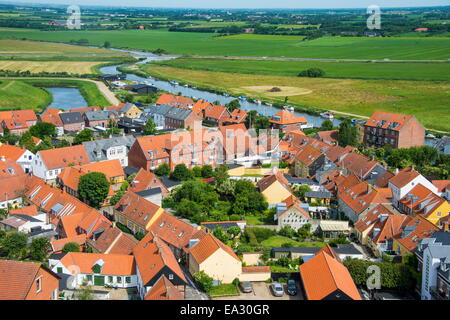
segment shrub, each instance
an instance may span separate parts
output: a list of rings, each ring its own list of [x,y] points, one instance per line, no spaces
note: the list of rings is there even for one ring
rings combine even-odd
[[[204,271],[201,271],[194,274],[194,279],[195,281],[200,287],[203,291],[208,292],[212,289],[213,285],[213,278],[207,275]]]
[[[325,75],[325,71],[319,68],[310,68],[300,72],[298,75],[300,77],[322,77]]]

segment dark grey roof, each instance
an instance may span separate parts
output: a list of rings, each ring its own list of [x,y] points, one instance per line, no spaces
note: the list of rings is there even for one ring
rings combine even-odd
[[[60,253],[52,253],[49,257],[49,259],[55,260],[59,260],[63,258],[67,253],[62,252]]]
[[[181,182],[174,180],[171,179],[167,177],[161,177],[160,179],[162,183],[167,187],[165,188],[170,188],[181,184]]]
[[[42,222],[42,221],[31,216],[20,214],[13,214],[9,216],[12,217],[17,217],[23,220],[25,220],[31,222]]]
[[[145,109],[145,111],[149,114],[157,114],[174,119],[179,120],[185,120],[192,112],[192,110],[185,108],[181,108],[176,106],[164,105],[153,105],[155,106],[150,106]]]
[[[60,113],[59,115],[63,123],[64,124],[68,124],[79,123],[84,122],[83,118],[80,112],[67,112],[63,113]]]
[[[117,113],[114,111],[87,111],[84,113],[88,121],[94,121],[109,120],[110,115]]]
[[[135,138],[131,135],[123,136],[111,138],[92,141],[82,142],[85,147],[91,161],[107,160],[106,153],[108,149],[112,147],[125,145],[127,148],[127,154],[134,142],[135,142]]]
[[[153,188],[137,192],[135,193],[142,197],[146,197],[162,193],[162,191],[160,187],[155,187],[157,188]]]
[[[370,184],[374,184],[377,179],[387,171],[384,167],[378,164],[373,169],[369,174],[365,180],[367,182]]]
[[[130,110],[131,108],[135,106],[134,104],[130,103],[126,103],[122,109],[121,110],[122,112],[126,112]]]
[[[272,250],[274,252],[287,252],[305,254],[314,254],[318,252],[321,248],[319,247],[273,247]]]
[[[305,197],[318,198],[325,199],[330,198],[332,197],[332,193],[327,191],[309,191],[305,193]]]
[[[319,184],[311,179],[306,178],[302,178],[294,177],[288,174],[283,174],[287,181],[288,179],[289,184],[298,184],[313,185],[317,185]]]
[[[58,235],[59,234],[55,231],[51,229],[40,229],[42,230],[38,230],[31,232],[28,233],[29,240],[31,240],[34,238],[40,238],[45,237],[50,239]]]
[[[124,172],[125,172],[127,176],[129,176],[138,172],[139,170],[140,169],[136,168],[130,166],[126,166],[128,167],[124,167]]]
[[[338,244],[338,247],[332,249],[338,254],[343,254],[354,255],[358,255],[363,254],[352,244]]]
[[[206,227],[206,228],[210,230],[214,230],[218,227],[222,227],[225,230],[235,226],[238,226],[237,222],[203,222],[202,225]]]

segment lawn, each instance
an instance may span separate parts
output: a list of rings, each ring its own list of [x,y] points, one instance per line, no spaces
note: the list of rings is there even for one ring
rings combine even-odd
[[[51,101],[51,95],[45,90],[31,85],[21,81],[9,80],[0,80],[0,110],[27,109],[41,110],[47,106]]]
[[[261,244],[265,247],[282,247],[283,244],[289,242],[291,247],[321,247],[325,245],[325,243],[321,242],[301,242],[293,240],[287,237],[281,236],[273,236],[261,242]]]
[[[169,79],[173,79],[200,87],[208,87],[270,101],[284,103],[284,96],[275,97],[263,89],[269,87],[285,87],[301,89],[303,94],[289,95],[288,103],[302,107],[344,112],[365,116],[369,116],[377,109],[394,112],[415,115],[425,127],[450,132],[450,82],[425,81],[386,80],[307,78],[280,76],[258,75],[192,70],[188,72],[184,69],[149,64],[142,66],[142,70],[153,76]]]
[[[211,290],[207,293],[212,297],[225,296],[240,295],[239,290],[236,285],[232,284],[222,284],[218,286],[213,286]]]
[[[450,62],[446,63],[397,63],[391,62],[387,63],[359,62],[304,61],[281,60],[259,60],[222,58],[197,58],[183,57],[177,59],[157,62],[154,64],[186,69],[225,72],[266,75],[287,76],[296,77],[300,71],[310,68],[320,68],[326,72],[326,77],[335,78],[352,78],[375,79],[428,80],[450,80]]]
[[[263,217],[259,216],[246,215],[245,218],[246,221],[248,225],[260,225],[265,224],[260,220],[262,219],[259,219]]]
[[[70,74],[91,74],[95,73],[95,66],[104,63],[103,61],[92,62],[80,61],[28,61],[0,60],[0,70],[23,71],[29,71],[32,73],[48,72],[51,73],[66,72]]]
[[[72,40],[87,39],[92,45],[103,45],[105,41],[109,41],[113,47],[140,49],[149,51],[162,48],[174,54],[218,55],[241,56],[299,57],[310,58],[382,59],[386,58],[395,59],[450,59],[450,39],[438,38],[395,37],[390,38],[325,37],[311,41],[302,41],[303,37],[297,36],[264,35],[244,34],[220,37],[215,34],[187,32],[171,32],[164,30],[123,30],[101,31],[84,31],[80,32],[68,31],[43,31],[28,29],[4,29],[0,33],[0,38],[7,39],[15,38],[61,42],[68,43]]]

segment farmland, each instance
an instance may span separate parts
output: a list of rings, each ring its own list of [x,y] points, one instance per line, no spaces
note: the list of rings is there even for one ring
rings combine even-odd
[[[370,116],[376,109],[415,115],[426,127],[450,132],[450,115],[449,111],[450,91],[450,82],[424,81],[380,80],[340,79],[318,78],[306,78],[279,76],[239,74],[220,72],[190,70],[187,74],[186,69],[148,64],[143,66],[142,70],[154,76],[169,79],[174,79],[199,86],[215,88],[237,94],[242,94],[257,98],[280,102],[284,102],[284,97],[273,97],[265,90],[258,90],[258,88],[276,87],[295,87],[303,90],[310,90],[311,93],[288,96],[289,103],[304,107],[309,107],[358,114],[364,116]]]
[[[24,109],[31,108],[36,110],[40,110],[46,106],[51,102],[51,95],[45,90],[31,85],[21,81],[11,80],[0,80],[0,110]]]
[[[48,31],[5,29],[0,34],[0,38],[7,39],[13,38],[51,41],[68,43],[72,40],[87,39],[89,44],[96,45],[103,45],[105,41],[109,41],[113,47],[130,48],[150,51],[161,48],[173,54],[207,55],[250,56],[321,58],[356,59],[403,59],[407,60],[450,59],[450,40],[446,38],[395,37],[391,38],[337,37],[325,37],[310,41],[302,41],[302,36],[261,35],[255,34],[242,34],[227,36],[217,36],[216,34],[187,32],[171,32],[164,30],[136,30],[90,31],[81,32],[71,31]]]
[[[29,71],[32,73],[48,72],[51,73],[66,72],[70,74],[90,74],[94,73],[93,67],[104,62],[88,62],[82,61],[78,62],[72,61],[16,61],[0,60],[0,70],[21,71]]]
[[[295,77],[301,71],[312,67],[320,68],[326,72],[326,77],[336,78],[388,79],[415,80],[450,80],[450,63],[401,63],[385,62],[381,63],[353,62],[314,61],[270,60],[233,59],[229,58],[195,58],[183,57],[176,59],[156,62],[156,64],[181,68],[197,70],[267,75],[286,76]]]

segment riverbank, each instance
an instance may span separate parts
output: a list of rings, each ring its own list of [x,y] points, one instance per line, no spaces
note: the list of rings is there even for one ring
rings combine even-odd
[[[231,93],[235,96],[244,95],[265,101],[269,101],[286,105],[292,105],[299,111],[317,114],[325,110],[332,110],[344,117],[351,114],[359,118],[369,117],[377,109],[399,113],[415,115],[423,125],[431,130],[439,132],[450,132],[450,116],[448,102],[450,98],[450,82],[440,82],[396,81],[337,79],[286,77],[242,74],[219,72],[192,70],[188,72],[184,69],[151,64],[141,65],[139,70],[149,76],[155,77],[159,79],[174,80],[201,88],[207,88],[212,91]],[[309,90],[307,94],[284,96],[280,92],[278,97],[267,91],[267,87],[290,87]]]

